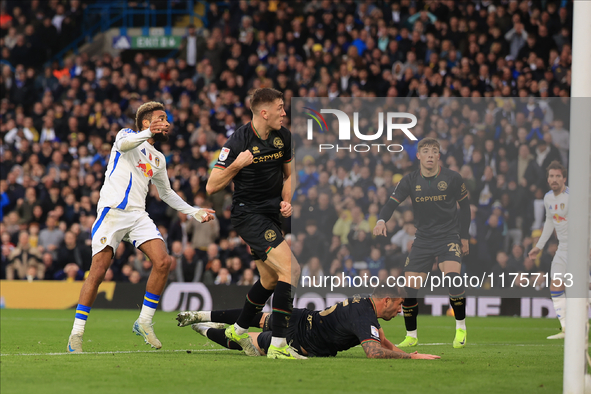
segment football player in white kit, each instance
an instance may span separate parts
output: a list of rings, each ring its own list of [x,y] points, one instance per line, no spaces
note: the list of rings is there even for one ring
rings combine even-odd
[[[169,125],[163,104],[149,101],[138,108],[135,121],[138,132],[128,129],[122,129],[117,135],[112,148],[97,208],[97,218],[92,227],[92,263],[89,274],[81,290],[72,331],[68,341],[67,352],[74,353],[82,352],[82,338],[86,322],[91,308],[97,296],[97,291],[110,265],[118,245],[123,240],[129,242],[146,254],[152,263],[152,269],[146,285],[146,291],[140,315],[133,326],[133,332],[143,337],[146,343],[157,349],[162,347],[152,328],[152,319],[168,277],[169,269],[172,261],[167,252],[163,238],[145,209],[145,201],[150,181],[156,186],[161,199],[173,208],[193,217],[200,222],[206,222],[214,219],[213,210],[194,207],[188,204],[172,190],[167,174],[165,156],[153,147],[156,141],[168,141]]]
[[[562,329],[560,333],[546,337],[549,339],[563,339],[565,336],[565,316],[566,310],[565,281],[565,277],[567,262],[568,201],[569,188],[565,185],[566,181],[567,171],[558,161],[554,161],[547,167],[547,179],[551,189],[544,197],[544,203],[546,211],[546,219],[542,233],[537,244],[529,253],[529,257],[534,259],[544,247],[546,243],[552,234],[553,230],[556,230],[559,246],[551,264],[550,281],[550,288],[553,304]]]

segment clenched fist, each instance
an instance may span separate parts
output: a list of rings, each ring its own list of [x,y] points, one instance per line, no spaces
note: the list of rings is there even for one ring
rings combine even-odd
[[[292,213],[292,207],[290,203],[285,201],[281,201],[280,206],[280,213],[281,213],[283,217],[290,217]]]
[[[373,235],[376,236],[380,235],[387,236],[387,230],[385,222],[380,220],[377,223],[373,230]]]
[[[234,162],[239,168],[243,168],[249,165],[253,162],[253,157],[252,153],[248,150],[245,151],[240,153],[237,157]]]

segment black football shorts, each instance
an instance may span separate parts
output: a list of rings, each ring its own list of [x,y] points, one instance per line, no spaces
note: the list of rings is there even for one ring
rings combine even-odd
[[[437,259],[437,263],[441,263],[445,261],[453,261],[462,262],[461,242],[459,236],[455,235],[441,240],[415,240],[404,267],[405,272],[431,272],[435,259]]]
[[[252,255],[258,260],[265,261],[269,252],[283,242],[284,239],[281,230],[281,218],[280,214],[264,214],[240,212],[233,210],[231,218],[232,225],[242,239],[250,246]]]

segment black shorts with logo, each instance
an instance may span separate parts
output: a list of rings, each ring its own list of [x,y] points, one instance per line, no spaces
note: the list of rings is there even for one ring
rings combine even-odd
[[[301,346],[297,338],[296,330],[300,325],[300,321],[305,314],[310,311],[304,309],[294,308],[290,319],[290,323],[287,330],[286,337],[287,342],[301,354],[304,354],[301,350]],[[267,353],[272,339],[272,331],[273,319],[272,314],[268,314],[263,324],[262,331],[257,338],[257,345]]]
[[[454,235],[440,240],[423,240],[415,239],[404,268],[405,272],[430,272],[435,261],[437,258],[437,263],[441,263],[445,261],[456,261],[461,263],[461,243],[458,235]]]
[[[280,214],[268,214],[250,213],[232,209],[231,222],[233,227],[251,249],[251,254],[258,260],[265,261],[269,252],[283,242],[284,239],[281,230],[281,218]]]

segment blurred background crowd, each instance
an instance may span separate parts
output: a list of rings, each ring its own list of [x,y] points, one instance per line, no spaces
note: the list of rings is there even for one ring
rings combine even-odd
[[[417,168],[414,144],[400,138],[405,152],[372,155],[346,152],[321,154],[304,137],[304,125],[292,120],[291,98],[383,97],[405,99],[418,118],[417,137],[434,136],[442,142],[441,164],[460,172],[469,190],[472,207],[471,250],[463,268],[469,272],[547,272],[558,242],[553,239],[535,261],[527,258],[544,222],[545,167],[554,159],[568,165],[572,1],[443,0],[421,1],[246,1],[206,4],[207,28],[188,27],[177,55],[162,60],[146,51],[126,51],[119,55],[82,53],[50,61],[80,30],[84,5],[79,0],[3,1],[0,19],[0,67],[1,166],[0,187],[1,279],[83,280],[91,262],[90,229],[96,217],[96,205],[113,141],[120,128],[133,127],[134,114],[141,103],[152,100],[163,102],[174,128],[171,140],[157,146],[166,156],[171,186],[189,203],[216,209],[217,221],[201,225],[168,208],[152,187],[145,208],[159,228],[174,259],[169,281],[251,285],[258,275],[247,248],[230,224],[231,188],[210,197],[204,190],[208,175],[229,135],[251,118],[249,95],[255,88],[272,87],[284,92],[288,126],[295,137],[298,188],[294,197],[294,216],[285,222],[286,237],[303,268],[302,275],[400,275],[415,233],[410,202],[404,203],[388,224],[388,237],[375,239],[371,234],[378,213],[403,175]],[[147,280],[152,264],[130,244],[120,244],[106,279],[136,283]],[[428,97],[460,98],[429,106]]]

